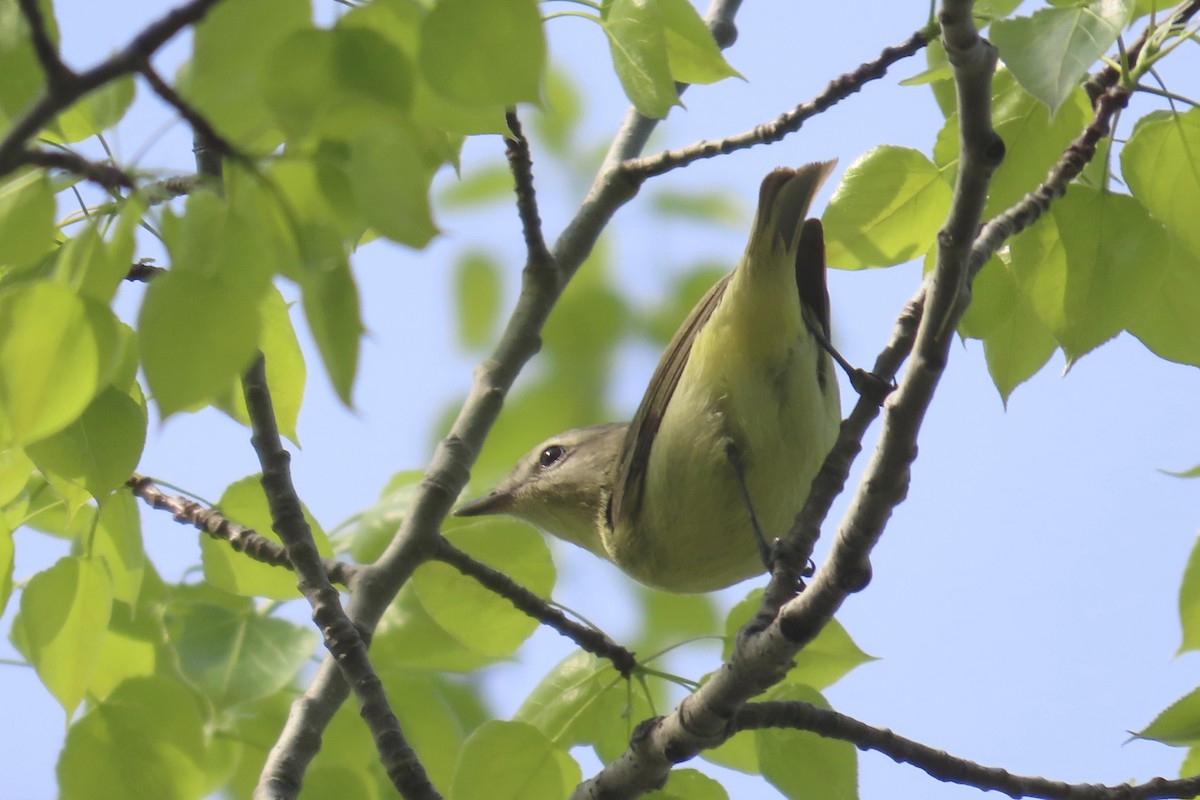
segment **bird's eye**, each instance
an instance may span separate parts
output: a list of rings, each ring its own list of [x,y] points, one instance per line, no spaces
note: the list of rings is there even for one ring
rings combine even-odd
[[[557,445],[553,445],[544,449],[541,454],[539,459],[539,463],[542,468],[547,468],[561,460],[566,451],[562,446]]]

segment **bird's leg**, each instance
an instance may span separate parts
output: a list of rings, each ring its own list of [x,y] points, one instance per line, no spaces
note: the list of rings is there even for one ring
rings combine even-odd
[[[743,497],[744,504],[748,512],[749,518],[763,563],[769,573],[772,569],[773,557],[755,513],[753,504],[745,477],[744,467],[739,450],[733,441],[727,440],[725,444],[725,452],[734,472]]]
[[[808,325],[810,331],[814,336],[819,345],[827,352],[847,375],[852,386],[859,395],[869,397],[882,406],[883,399],[895,388],[895,383],[888,383],[873,373],[863,369],[854,367],[840,354],[826,335],[818,326]]]

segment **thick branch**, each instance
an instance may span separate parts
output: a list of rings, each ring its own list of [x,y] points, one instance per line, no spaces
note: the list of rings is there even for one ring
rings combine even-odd
[[[131,177],[115,165],[90,161],[75,153],[68,150],[29,148],[20,150],[15,157],[16,163],[36,166],[46,169],[58,169],[77,175],[106,189],[132,188],[134,183]]]

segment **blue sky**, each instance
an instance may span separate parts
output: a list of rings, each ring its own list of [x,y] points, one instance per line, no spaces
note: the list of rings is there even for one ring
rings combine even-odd
[[[1173,657],[1180,638],[1176,612],[1177,585],[1197,531],[1197,484],[1160,473],[1200,463],[1197,369],[1162,362],[1125,334],[1082,359],[1063,377],[1061,355],[1014,394],[1006,410],[989,380],[979,343],[958,346],[925,425],[911,490],[874,554],[874,580],[838,617],[863,649],[881,659],[857,670],[827,693],[835,709],[982,763],[1062,780],[1112,783],[1175,774],[1182,752],[1127,737],[1198,682],[1197,656]],[[295,479],[308,506],[327,529],[373,500],[392,472],[425,465],[433,420],[470,385],[472,360],[455,347],[449,253],[468,242],[490,247],[508,268],[507,303],[512,300],[523,254],[512,214],[447,212],[438,217],[445,236],[422,253],[377,242],[355,258],[368,329],[353,413],[337,404],[312,352]],[[740,38],[727,57],[748,79],[690,90],[654,142],[674,146],[742,131],[816,94],[831,79],[903,40],[924,22],[925,2],[796,4],[748,0],[739,16]],[[740,195],[748,216],[762,175],[774,166],[837,157],[843,168],[872,146],[890,142],[929,151],[941,121],[926,89],[896,84],[924,67],[920,55],[779,144],[704,162],[656,180],[666,188],[721,186]],[[61,710],[27,669],[0,664],[0,704],[19,725],[0,726],[0,800],[54,796],[54,763],[64,730]],[[153,423],[142,469],[215,499],[226,484],[257,469],[246,431],[213,411]],[[735,261],[744,243],[744,230],[653,229],[639,222],[639,198],[614,220],[621,289],[646,308],[661,297],[670,271],[701,252]],[[830,275],[836,337],[850,360],[869,364],[886,341],[895,315],[918,286],[919,266]],[[601,142],[626,111],[598,28],[576,18],[549,23],[553,57],[573,73],[587,98],[586,141]],[[68,61],[81,67],[107,55],[165,7],[160,3],[67,1],[56,4]],[[624,578],[583,552],[555,546],[561,576],[556,599],[579,610],[617,636],[634,631]],[[130,158],[150,142],[139,163],[190,171],[190,136],[153,101],[142,98],[114,141],[119,154]],[[486,681],[499,714],[510,714],[537,678],[570,649],[558,634],[543,631],[532,638],[515,662],[490,669]],[[871,753],[859,756],[863,797],[959,798],[977,795]],[[199,561],[196,535],[146,510],[142,518],[147,546],[168,577]],[[538,172],[547,232],[552,239],[578,202],[582,189],[558,174]],[[624,355],[613,404],[631,416],[658,354],[632,350]],[[23,531],[17,535],[17,579],[25,579],[63,554],[60,543]],[[465,174],[503,157],[498,137],[469,142],[462,159]],[[183,39],[164,50],[156,63],[168,75],[187,55]],[[140,288],[122,289],[123,312],[137,308]],[[695,676],[716,665],[702,653],[691,664]],[[1187,69],[1167,67],[1187,95]],[[329,17],[338,6],[317,0],[318,14]],[[730,603],[750,587],[727,590]]]

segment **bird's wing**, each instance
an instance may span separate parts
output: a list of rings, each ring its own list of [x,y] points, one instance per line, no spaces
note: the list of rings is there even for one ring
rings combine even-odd
[[[615,529],[619,520],[635,515],[640,505],[651,448],[665,412],[688,360],[694,340],[709,319],[724,293],[732,273],[722,278],[705,294],[672,338],[652,377],[647,391],[626,433],[608,511],[608,520],[611,528]]]

